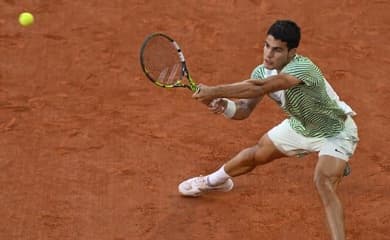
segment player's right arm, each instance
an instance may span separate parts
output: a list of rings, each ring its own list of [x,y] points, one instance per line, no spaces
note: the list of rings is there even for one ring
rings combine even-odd
[[[242,120],[248,118],[251,114],[259,102],[262,100],[263,96],[258,97],[232,100],[224,98],[220,98],[214,99],[210,105],[209,104],[209,109],[213,112],[217,114],[223,114],[227,117],[234,120]],[[261,79],[265,77],[262,75],[263,71],[261,71],[261,66],[259,66],[253,70],[251,74],[251,79]],[[231,116],[224,114],[228,105],[228,101],[230,101],[230,104],[234,103],[235,110],[234,114],[229,114],[233,116]]]

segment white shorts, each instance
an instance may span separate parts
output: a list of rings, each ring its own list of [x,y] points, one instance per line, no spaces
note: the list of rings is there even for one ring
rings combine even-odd
[[[344,130],[334,137],[326,138],[315,138],[302,136],[293,130],[290,125],[288,119],[285,120],[267,132],[268,136],[279,151],[288,156],[295,156],[299,157],[312,152],[319,152],[319,156],[324,155],[329,155],[347,161],[353,154],[359,141],[357,127],[352,117],[348,116],[345,122],[345,126]]]

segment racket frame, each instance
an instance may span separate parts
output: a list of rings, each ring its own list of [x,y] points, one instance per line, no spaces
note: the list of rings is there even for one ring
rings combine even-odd
[[[173,88],[182,87],[187,88],[193,92],[197,92],[198,91],[198,87],[196,85],[195,81],[192,79],[187,67],[184,55],[180,47],[176,41],[172,38],[165,34],[164,33],[156,32],[157,33],[153,33],[146,37],[141,47],[140,54],[140,61],[142,69],[145,74],[150,81],[151,81],[156,85],[160,87],[167,88]],[[178,58],[181,64],[181,72],[183,77],[184,75],[187,79],[189,84],[183,83],[182,79],[177,80],[175,83],[171,84],[164,84],[155,80],[149,73],[144,63],[143,58],[143,54],[144,50],[151,39],[155,38],[153,37],[163,37],[170,41],[173,46],[176,50],[178,55]]]

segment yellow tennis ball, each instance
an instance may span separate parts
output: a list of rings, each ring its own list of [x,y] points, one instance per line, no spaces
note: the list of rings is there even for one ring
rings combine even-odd
[[[23,26],[25,27],[30,25],[34,23],[34,17],[31,13],[27,12],[24,12],[19,15],[19,23]]]

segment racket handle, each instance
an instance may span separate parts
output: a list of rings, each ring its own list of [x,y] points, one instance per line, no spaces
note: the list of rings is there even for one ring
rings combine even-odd
[[[194,86],[194,90],[195,88],[194,93],[197,94],[202,90],[197,86]]]
[[[188,88],[190,90],[194,93],[195,93],[195,94],[200,92],[200,89],[197,85],[193,84],[187,84],[189,85],[184,85],[184,87]]]

